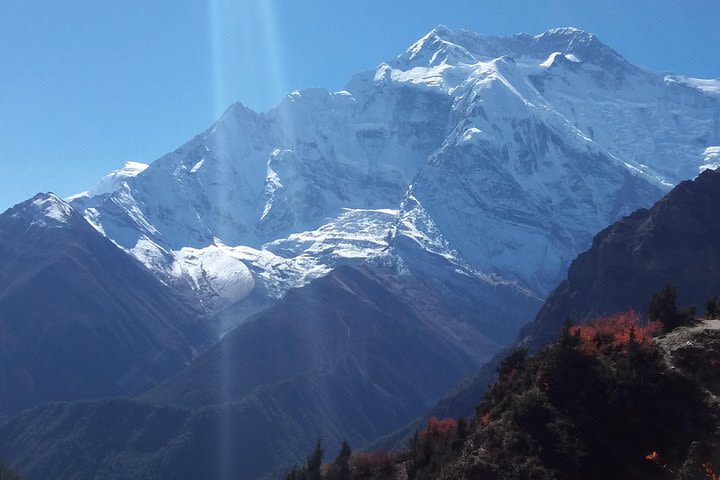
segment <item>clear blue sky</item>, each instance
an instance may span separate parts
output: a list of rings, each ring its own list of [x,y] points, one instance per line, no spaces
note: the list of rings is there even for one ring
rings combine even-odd
[[[438,23],[491,34],[538,33],[554,26],[576,26],[592,32],[636,64],[656,70],[667,70],[699,77],[720,77],[720,0],[514,0],[510,1],[456,0],[415,1],[399,0],[359,0],[352,2],[321,0],[126,0],[122,1],[88,0],[0,0],[0,211],[42,190],[67,195],[91,186],[99,177],[129,160],[148,162],[173,149],[207,127],[227,105],[237,100],[256,109],[267,110],[292,89],[316,86],[339,90],[354,72],[373,68],[381,61],[392,58]]]

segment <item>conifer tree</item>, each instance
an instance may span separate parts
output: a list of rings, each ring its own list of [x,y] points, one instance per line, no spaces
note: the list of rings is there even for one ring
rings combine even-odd
[[[343,441],[340,451],[333,463],[329,466],[328,471],[326,476],[326,480],[350,480],[350,461],[352,453],[350,446],[346,441]]]
[[[579,347],[580,343],[580,339],[579,332],[573,330],[574,323],[569,317],[563,325],[558,343],[559,349],[560,352],[568,350],[575,350]]]
[[[13,471],[8,467],[0,462],[0,480],[22,480],[22,477]]]
[[[706,317],[714,319],[717,318],[720,313],[720,305],[718,301],[718,296],[709,298],[706,302]]]
[[[321,439],[318,439],[315,448],[311,454],[308,458],[307,463],[307,474],[306,476],[307,480],[322,480],[322,474],[321,470],[322,466],[322,460],[324,452],[321,445]]]
[[[662,290],[653,294],[648,309],[648,318],[651,320],[660,321],[665,332],[670,332],[679,325],[679,315],[677,309],[677,291],[672,285],[667,284]]]

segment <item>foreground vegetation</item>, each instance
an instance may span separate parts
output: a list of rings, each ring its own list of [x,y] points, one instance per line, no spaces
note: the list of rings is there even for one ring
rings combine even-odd
[[[5,465],[0,462],[0,480],[22,480],[22,477]]]
[[[352,452],[347,444],[330,464],[322,465],[322,447],[318,445],[305,466],[296,468],[286,476],[287,480],[424,479],[520,479],[537,480],[650,479],[715,480],[720,469],[720,433],[717,412],[708,405],[705,392],[696,382],[668,368],[652,338],[664,327],[688,321],[689,316],[674,309],[673,292],[668,290],[654,300],[654,308],[663,313],[663,320],[642,325],[638,315],[632,312],[613,316],[583,327],[566,325],[558,342],[529,359],[526,350],[514,350],[498,368],[499,378],[488,390],[471,421],[430,419],[426,428],[416,434],[404,450],[393,452]]]

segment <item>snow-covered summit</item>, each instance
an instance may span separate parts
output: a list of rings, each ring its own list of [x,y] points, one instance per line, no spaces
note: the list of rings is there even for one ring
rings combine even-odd
[[[450,29],[441,25],[429,32],[396,59],[393,66],[398,68],[429,67],[445,64],[456,66],[463,64],[474,64],[503,56],[510,56],[515,58],[540,60],[545,59],[552,53],[557,51],[576,59],[615,70],[621,68],[633,68],[623,57],[614,50],[601,42],[594,34],[572,27],[557,28],[535,35],[522,33],[511,36],[498,36],[484,35],[461,29]]]
[[[30,199],[20,203],[5,212],[15,219],[26,223],[28,227],[33,226],[56,228],[68,227],[73,221],[82,220],[80,214],[73,209],[70,205],[52,192],[46,193],[39,193]]]
[[[148,167],[148,164],[132,161],[126,161],[122,167],[105,176],[94,186],[90,190],[70,196],[67,200],[71,201],[81,197],[91,197],[111,193],[117,189],[123,182],[138,175]]]

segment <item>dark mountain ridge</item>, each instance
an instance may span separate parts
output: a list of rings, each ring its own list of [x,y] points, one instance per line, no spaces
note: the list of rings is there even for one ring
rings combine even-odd
[[[579,255],[571,265],[566,278],[550,295],[533,321],[524,327],[515,342],[472,376],[462,382],[420,419],[380,441],[378,445],[388,447],[399,445],[424,423],[424,419],[432,415],[443,417],[457,417],[471,414],[477,402],[497,376],[497,369],[507,352],[521,345],[534,353],[557,339],[563,324],[568,319],[580,323],[632,309],[645,316],[652,294],[670,283],[678,290],[678,306],[683,309],[693,305],[701,309],[707,299],[720,294],[720,223],[718,215],[720,204],[720,171],[705,170],[695,179],[682,182],[650,208],[638,210],[603,230],[594,237],[591,248]]]
[[[548,298],[534,321],[521,331],[521,343],[535,349],[555,339],[565,319],[570,318],[579,323],[595,318],[632,309],[642,314],[646,313],[650,296],[667,284],[672,284],[678,290],[678,302],[681,307],[693,305],[702,306],[708,298],[720,294],[720,223],[718,213],[720,205],[720,171],[707,169],[695,179],[682,182],[649,209],[641,209],[615,223],[602,231],[593,239],[592,247],[578,256],[568,271],[567,277]]]
[[[0,456],[33,479],[53,474],[54,478],[137,478],[152,475],[156,478],[219,478],[225,470],[240,478],[255,478],[291,464],[304,456],[306,444],[321,436],[331,452],[346,438],[363,445],[419,416],[455,383],[475,370],[501,348],[509,325],[499,329],[478,311],[499,287],[458,277],[455,289],[449,290],[432,278],[393,274],[388,270],[370,266],[358,268],[343,266],[289,294],[275,306],[261,312],[230,333],[181,372],[135,399],[48,405],[24,413],[0,430]],[[38,454],[34,447],[45,442],[60,445],[82,445],[95,453],[76,459],[79,463],[64,474],[53,469],[65,449],[49,448]],[[175,421],[150,433],[149,418],[160,417],[174,411]],[[513,297],[516,306],[534,312],[538,302],[532,297]],[[102,441],[103,431],[135,432],[119,436],[110,444]],[[155,446],[148,450],[135,440],[149,436],[155,439]],[[67,420],[74,417],[81,425],[74,428]]]
[[[0,418],[43,402],[137,394],[182,368],[211,341],[212,337],[193,309],[185,306],[141,265],[100,234],[77,212],[53,194],[39,194],[0,215],[0,386]]]

